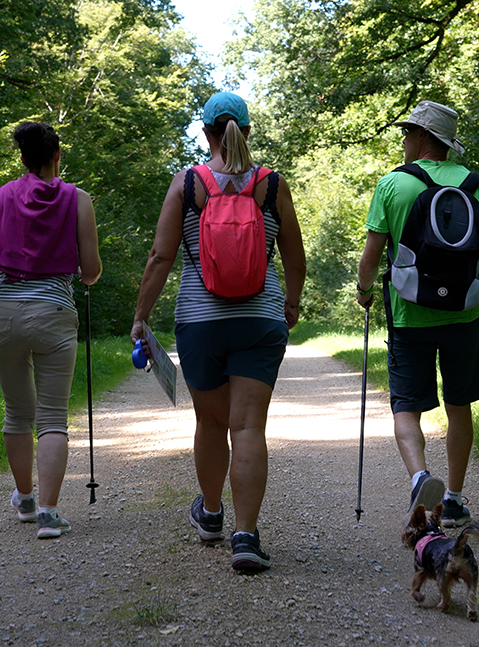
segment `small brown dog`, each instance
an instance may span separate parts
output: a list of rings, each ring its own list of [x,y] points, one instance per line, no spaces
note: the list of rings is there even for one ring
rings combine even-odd
[[[426,512],[425,505],[420,505],[413,511],[407,524],[402,534],[402,542],[408,547],[415,550],[415,573],[412,584],[412,596],[419,602],[424,601],[424,596],[420,591],[422,585],[428,578],[436,580],[442,598],[438,606],[443,612],[447,612],[450,604],[452,586],[462,579],[468,587],[467,610],[467,617],[472,621],[478,620],[477,604],[478,566],[472,550],[466,541],[471,534],[479,537],[479,525],[470,525],[463,529],[458,538],[448,538],[443,531],[441,521],[444,504],[439,503],[432,512]]]

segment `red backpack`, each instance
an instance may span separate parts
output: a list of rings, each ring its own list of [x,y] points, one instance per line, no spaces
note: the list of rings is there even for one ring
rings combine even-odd
[[[209,168],[205,165],[192,167],[199,177],[208,196],[200,216],[199,245],[202,279],[206,289],[218,298],[232,302],[246,302],[263,291],[268,261],[263,214],[254,197],[256,184],[273,172],[269,169],[259,166],[248,184],[240,193],[228,193],[221,190]],[[187,247],[187,253],[192,257]]]

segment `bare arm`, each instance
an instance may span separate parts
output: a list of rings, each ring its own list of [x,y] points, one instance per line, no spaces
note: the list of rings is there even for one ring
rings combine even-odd
[[[143,337],[143,321],[148,322],[151,311],[163,288],[175,259],[182,238],[183,222],[182,214],[183,190],[185,170],[176,175],[171,184],[163,204],[159,218],[154,242],[147,261],[142,280],[132,329],[130,335],[133,343]]]
[[[363,291],[369,290],[378,276],[379,267],[383,251],[389,234],[384,233],[380,233],[369,230],[367,236],[366,244],[361,258],[359,263],[358,272],[358,281],[360,286]],[[372,304],[374,299],[372,294],[362,295],[357,291],[356,298],[358,303],[364,307],[367,303]]]
[[[281,225],[277,240],[283,266],[286,286],[285,316],[290,329],[295,326],[298,320],[299,312],[298,308],[306,274],[306,265],[305,256],[300,229],[289,188],[284,179],[281,175],[278,190],[277,206],[281,219]]]
[[[87,285],[92,285],[98,281],[102,271],[102,265],[98,248],[98,238],[94,208],[89,194],[82,190],[77,188],[78,204],[77,236],[78,246],[80,280]]]

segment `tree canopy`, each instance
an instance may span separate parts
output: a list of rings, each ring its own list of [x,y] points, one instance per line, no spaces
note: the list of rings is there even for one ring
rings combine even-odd
[[[254,69],[254,89],[260,114],[268,124],[268,136],[274,144],[274,151],[278,157],[302,154],[312,149],[338,144],[344,146],[376,140],[392,122],[408,114],[419,100],[426,98],[455,106],[462,117],[477,113],[478,93],[474,80],[479,51],[477,35],[479,5],[476,0],[436,0],[424,3],[420,0],[357,0],[350,2],[303,0],[257,0],[255,17],[251,22],[243,21],[244,33],[229,44],[227,59],[235,68],[238,77],[244,77],[249,70]],[[472,132],[464,118],[461,123],[463,132],[469,136]]]
[[[18,154],[11,146],[11,132],[19,121],[30,119],[45,121],[58,129],[62,142],[62,177],[89,192],[93,199],[97,216],[104,275],[92,294],[93,322],[96,333],[122,334],[129,331],[142,272],[153,236],[162,201],[174,173],[199,157],[186,132],[190,123],[211,92],[210,69],[197,55],[195,42],[178,26],[179,18],[167,0],[85,0],[80,3],[67,0],[28,0],[24,3],[9,1],[0,15],[1,29],[5,30],[0,71],[0,136],[2,144],[1,182],[13,179],[23,172]],[[167,290],[159,318],[160,322],[172,326],[174,279],[170,297]]]
[[[364,223],[374,187],[379,178],[403,161],[400,130],[389,127],[393,121],[406,117],[420,100],[427,98],[454,107],[459,113],[459,137],[467,145],[464,161],[472,170],[479,169],[478,119],[479,93],[475,80],[479,55],[479,42],[477,38],[479,3],[475,0],[357,0],[349,1],[319,0],[256,0],[254,17],[249,21],[243,16],[238,23],[237,36],[227,46],[226,59],[233,69],[231,79],[249,79],[253,87],[253,130],[252,139],[257,158],[280,169],[291,183],[307,249],[308,275],[303,301],[303,311],[308,318],[328,320],[339,325],[346,322],[359,323],[362,312],[353,306],[357,266],[365,237]]]
[[[227,46],[226,61],[232,68],[226,79],[229,89],[246,76],[253,86],[253,99],[249,104],[253,127],[250,141],[257,161],[280,170],[291,184],[304,235],[308,260],[308,276],[303,302],[303,316],[335,322],[358,321],[362,311],[351,308],[358,259],[365,236],[364,224],[371,195],[378,178],[402,162],[401,134],[390,123],[409,114],[420,99],[428,98],[455,108],[459,114],[459,137],[467,147],[464,162],[473,170],[479,169],[479,90],[477,86],[479,0],[256,0],[254,18],[238,20],[238,35]],[[129,331],[140,281],[164,195],[174,172],[202,158],[186,131],[212,92],[211,66],[200,57],[195,41],[185,33],[171,0],[0,0],[0,184],[19,176],[24,170],[10,137],[20,120],[39,119],[56,126],[62,138],[62,177],[91,193],[96,210],[104,274],[91,294],[93,334],[122,334]],[[180,267],[176,264],[153,320],[154,328],[171,328]]]

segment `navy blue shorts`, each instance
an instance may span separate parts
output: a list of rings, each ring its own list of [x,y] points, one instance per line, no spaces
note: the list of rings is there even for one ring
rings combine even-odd
[[[479,399],[479,318],[472,322],[449,324],[440,326],[419,328],[394,328],[394,355],[396,362],[395,367],[388,352],[388,365],[391,407],[394,414],[403,411],[427,411],[439,406],[437,391],[437,357],[439,353],[439,367],[442,377],[444,402],[454,406],[464,406]]]
[[[264,382],[273,388],[284,354],[289,335],[287,324],[277,320],[255,317],[247,317],[192,323],[177,323],[175,329],[177,348],[184,377],[187,384],[198,391],[213,390],[228,382],[230,375],[252,378]]]

